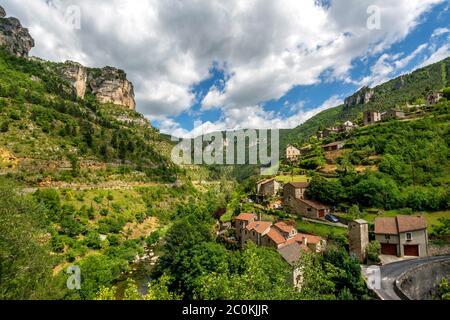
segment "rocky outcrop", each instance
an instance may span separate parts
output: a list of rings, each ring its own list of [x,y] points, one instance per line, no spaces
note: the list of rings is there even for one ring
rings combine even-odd
[[[29,33],[28,29],[22,27],[20,21],[14,17],[6,18],[6,13],[4,9],[0,6],[0,45],[6,48],[10,52],[15,55],[22,57],[28,57],[28,54],[35,45],[34,40]]]
[[[103,103],[111,103],[121,105],[133,110],[135,110],[136,105],[135,102],[134,88],[132,83],[128,81],[124,71],[113,67],[106,67],[100,70],[95,69],[95,70],[89,72],[88,79],[89,88],[99,101]]]
[[[374,94],[374,90],[366,86],[361,89],[353,95],[347,98],[346,98],[344,103],[346,108],[354,107],[354,106],[367,104],[368,103],[372,100]]]
[[[135,110],[136,106],[133,84],[128,80],[125,72],[119,69],[111,67],[106,67],[102,69],[95,69],[87,68],[76,62],[68,61],[58,68],[60,75],[71,84],[78,98],[84,99],[87,92],[92,93],[100,103],[110,103],[127,107],[128,109]]]
[[[70,61],[67,61],[60,70],[61,75],[71,84],[78,98],[84,99],[86,92],[88,75],[87,70],[85,67],[78,63]]]
[[[72,61],[68,61],[63,64],[58,64],[56,70],[60,76],[68,82],[71,86],[74,94],[79,98],[84,99],[88,92],[92,93],[100,103],[110,103],[124,106],[134,111],[136,107],[133,84],[128,80],[125,72],[119,69],[111,67],[106,67],[102,69],[93,69],[87,68],[80,64]],[[8,51],[15,55],[23,57],[28,57],[29,51],[33,48],[35,44],[27,29],[22,27],[20,21],[15,18],[5,18],[6,14],[4,9],[0,5],[0,45],[5,47]]]

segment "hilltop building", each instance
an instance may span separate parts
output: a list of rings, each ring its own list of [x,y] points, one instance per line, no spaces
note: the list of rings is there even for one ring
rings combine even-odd
[[[370,111],[366,111],[365,110],[363,119],[364,123],[365,126],[376,123],[382,121],[381,114],[380,112]]]
[[[291,145],[289,145],[286,149],[286,159],[290,161],[294,161],[298,160],[301,154],[301,151],[297,148]]]
[[[404,119],[405,117],[405,112],[392,109],[383,113],[381,117],[382,117],[382,121],[385,121],[393,119]]]

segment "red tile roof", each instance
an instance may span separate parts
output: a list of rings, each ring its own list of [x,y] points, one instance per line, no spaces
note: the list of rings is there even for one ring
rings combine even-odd
[[[272,227],[267,235],[271,240],[275,242],[276,245],[280,245],[286,242],[285,238],[276,230],[273,228]]]
[[[283,232],[290,234],[294,229],[295,231],[295,227],[292,226],[287,224],[284,222],[279,222],[275,224],[275,228],[276,227]]]
[[[256,221],[252,222],[245,228],[249,231],[255,231],[260,234],[264,234],[272,225],[272,222],[264,221]]]
[[[375,219],[375,234],[381,234],[396,235],[400,233],[412,231],[423,230],[427,228],[426,222],[423,216],[399,216],[395,217],[383,217]]]
[[[252,213],[242,213],[236,217],[235,216],[235,220],[245,221],[249,221],[253,219],[255,219],[257,218],[256,214]]]
[[[313,235],[307,234],[302,234],[298,233],[294,238],[297,242],[303,243],[303,238],[306,238],[308,243],[314,244],[318,244],[319,243],[323,240],[321,237]]]

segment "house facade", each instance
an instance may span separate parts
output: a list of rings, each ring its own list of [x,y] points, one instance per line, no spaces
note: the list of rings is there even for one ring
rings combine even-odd
[[[306,191],[309,186],[309,183],[296,182],[298,183],[289,183],[284,186],[283,191],[283,197],[284,205],[290,212],[306,217],[314,219],[323,219],[326,215],[330,213],[330,208],[316,201],[306,199],[305,194]]]
[[[282,187],[281,184],[274,179],[266,179],[268,180],[263,180],[258,182],[257,185],[257,193],[259,196],[266,197],[272,197],[278,194]]]
[[[382,114],[382,120],[385,121],[393,119],[403,119],[405,118],[405,114],[403,111],[393,110],[389,110]]]
[[[247,226],[251,223],[257,220],[258,217],[253,213],[241,213],[241,214],[234,218],[234,224],[236,232],[236,237],[237,241],[241,243],[241,244],[245,242],[246,238],[246,236],[245,231]]]
[[[343,149],[345,145],[345,142],[339,141],[337,142],[335,142],[322,146],[323,150],[327,152],[331,151],[335,151]]]
[[[364,125],[369,125],[374,123],[379,122],[382,120],[381,117],[381,113],[379,112],[369,111],[365,111],[363,117]]]
[[[326,215],[330,214],[330,208],[319,202],[311,200],[295,198],[292,204],[292,211],[302,216],[313,219],[324,219]]]
[[[286,159],[289,161],[294,161],[298,160],[301,154],[301,151],[297,148],[291,145],[289,145],[286,149]]]
[[[434,105],[438,103],[440,99],[442,99],[444,96],[443,92],[430,92],[427,97],[427,104],[430,105]]]
[[[355,127],[355,125],[350,121],[346,121],[346,122],[339,126],[338,128],[339,132],[347,132],[352,131]]]
[[[427,257],[428,255],[428,242],[427,225],[423,216],[398,216],[396,217],[387,217],[377,218],[375,221],[375,238],[381,245],[381,253],[385,255],[392,255],[400,257],[406,256]]]
[[[290,203],[294,198],[304,198],[305,194],[306,191],[309,186],[309,182],[293,182],[286,184],[283,189],[283,191],[284,201],[285,205]]]

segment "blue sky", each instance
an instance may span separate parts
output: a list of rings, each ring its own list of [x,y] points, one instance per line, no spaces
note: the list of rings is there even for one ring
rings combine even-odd
[[[295,86],[279,99],[275,99],[267,101],[261,101],[261,104],[267,112],[275,112],[282,118],[287,118],[294,115],[299,109],[304,111],[313,110],[335,97],[337,102],[336,106],[346,97],[352,94],[364,85],[374,86],[400,75],[414,70],[428,63],[436,61],[447,56],[448,52],[438,56],[438,58],[427,61],[438,49],[443,47],[450,42],[450,19],[449,4],[444,2],[423,15],[420,22],[405,39],[394,44],[386,50],[370,55],[354,59],[349,75],[353,81],[337,80],[331,81],[326,78],[326,71],[319,83],[311,85],[301,85]],[[223,90],[224,73],[213,67],[210,70],[210,77],[192,87],[192,91],[196,97],[196,102],[188,112],[184,112],[173,118],[184,130],[192,131],[197,121],[206,122],[214,122],[221,118],[221,109],[206,111],[201,111],[201,102],[213,85],[219,85]],[[385,55],[407,57],[423,44],[429,45],[402,66],[382,75],[381,79],[373,79],[373,83],[367,79],[376,76],[372,69],[380,58]],[[437,29],[439,34],[434,34]]]
[[[291,128],[299,125],[321,111],[339,105],[346,97],[365,85],[374,86],[401,74],[450,56],[450,17],[448,0],[282,0],[204,0],[188,1],[166,0],[100,0],[38,0],[26,2],[19,0],[3,0],[2,4],[10,16],[18,17],[36,39],[36,46],[30,54],[54,61],[74,60],[92,67],[114,66],[125,70],[135,87],[137,110],[145,115],[162,132],[176,136],[195,135],[220,130],[246,128]],[[79,26],[74,26],[70,12],[79,12]]]

